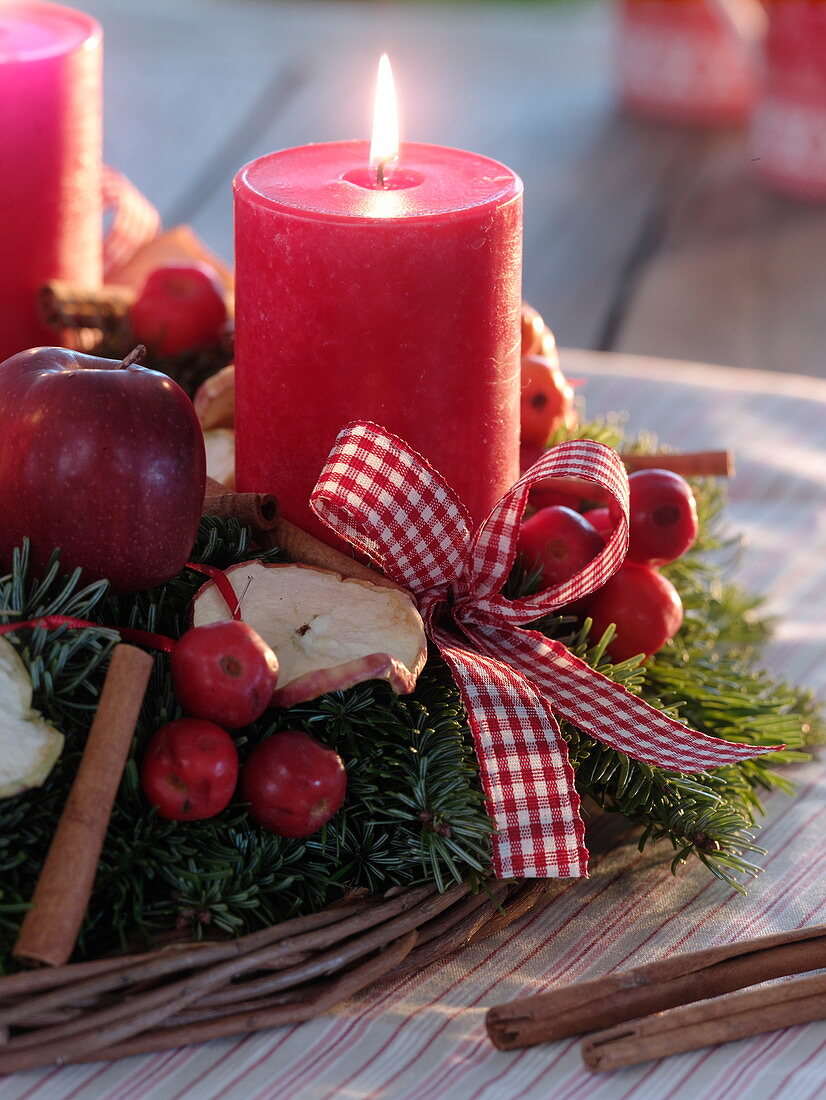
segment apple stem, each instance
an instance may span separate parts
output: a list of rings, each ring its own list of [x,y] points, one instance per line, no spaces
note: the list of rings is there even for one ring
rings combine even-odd
[[[147,354],[147,350],[144,345],[139,344],[129,352],[127,356],[122,361],[120,369],[126,368],[132,365],[141,363]]]

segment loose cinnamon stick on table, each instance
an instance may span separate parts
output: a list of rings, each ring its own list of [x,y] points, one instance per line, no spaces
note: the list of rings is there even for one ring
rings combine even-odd
[[[593,1073],[603,1072],[826,1018],[826,974],[818,974],[768,987],[730,995],[708,1002],[683,1006],[664,1013],[595,1033],[580,1044],[585,1067]]]
[[[544,994],[522,998],[489,1009],[485,1023],[492,1042],[500,1049],[516,1049],[609,1027],[681,1005],[709,998],[778,977],[807,972],[826,965],[826,924],[676,956],[602,978],[564,986]]]
[[[119,643],[113,651],[99,704],[73,785],[36,885],[31,908],[25,916],[13,954],[16,959],[52,966],[62,966],[73,951],[89,899],[113,805],[154,661],[148,653],[129,645]]]
[[[700,476],[734,477],[734,464],[733,453],[728,450],[691,452],[669,454],[641,455],[621,452],[620,457],[629,472],[650,468],[665,469],[685,477]]]

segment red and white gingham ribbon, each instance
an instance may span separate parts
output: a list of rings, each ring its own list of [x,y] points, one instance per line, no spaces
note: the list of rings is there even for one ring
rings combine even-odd
[[[774,750],[723,741],[687,728],[599,674],[560,643],[519,627],[596,590],[621,566],[628,544],[628,477],[616,452],[593,441],[570,441],[551,449],[507,492],[473,536],[467,513],[443,478],[408,444],[373,423],[355,422],[341,431],[311,497],[312,509],[329,528],[374,560],[386,574],[416,595],[428,633],[452,671],[465,702],[490,813],[497,826],[493,850],[494,870],[499,877],[581,877],[587,874],[587,852],[572,768],[552,708],[605,744],[642,762],[692,774]],[[500,594],[515,559],[519,527],[531,485],[547,478],[579,479],[599,487],[620,506],[621,520],[602,552],[573,578],[528,598],[511,601]],[[444,611],[464,638],[444,629]]]
[[[112,221],[103,243],[104,279],[108,278],[126,264],[140,247],[156,237],[161,229],[161,218],[155,207],[125,176],[104,164],[102,179],[103,202],[104,210],[112,212]]]

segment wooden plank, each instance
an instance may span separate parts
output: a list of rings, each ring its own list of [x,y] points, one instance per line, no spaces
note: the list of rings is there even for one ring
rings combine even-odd
[[[251,133],[270,119],[262,100],[275,115],[302,79],[286,43],[258,38],[254,23],[234,19],[232,6],[192,0],[84,0],[83,8],[100,20],[104,29],[105,75],[104,79],[105,153],[108,162],[122,171],[154,202],[169,225],[189,218],[203,198],[203,191],[227,185],[226,161],[239,159],[238,140],[245,146]]]
[[[754,175],[744,134],[727,132],[708,139],[705,154],[670,181],[660,198],[664,214],[643,264],[614,345],[618,350],[675,358],[688,358],[730,365],[826,376],[826,207],[779,198],[765,192]]]
[[[274,4],[251,0],[89,0],[86,6],[104,21],[107,39],[107,154],[155,200],[167,220],[191,220],[210,245],[229,258],[232,251],[231,178],[241,163],[277,147],[368,132],[375,59],[388,48],[397,71],[406,137],[473,148],[504,161],[523,175],[526,186],[525,296],[541,310],[565,344],[823,374],[826,211],[765,196],[752,178],[743,136],[647,125],[617,115],[612,84],[612,30],[603,5],[457,5],[295,2]]]
[[[367,134],[376,58],[383,48],[390,51],[398,81],[406,138],[473,148],[506,162],[524,177],[526,188],[525,292],[569,345],[600,346],[613,319],[627,266],[646,227],[653,198],[676,161],[691,155],[697,138],[681,133],[652,136],[616,119],[611,78],[611,28],[602,5],[500,5],[458,6],[289,3],[254,5],[233,3],[233,23],[257,27],[254,37],[270,41],[277,33],[289,40],[292,59],[308,77],[273,123],[252,140],[242,161],[286,145]],[[214,248],[229,256],[232,248],[231,194],[219,186],[195,214],[194,224]]]

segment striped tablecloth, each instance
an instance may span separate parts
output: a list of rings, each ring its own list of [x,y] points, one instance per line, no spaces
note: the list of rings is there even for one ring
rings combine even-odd
[[[549,907],[447,962],[340,1006],[333,1014],[300,1026],[122,1061],[24,1073],[0,1082],[1,1100],[129,1100],[241,1098],[245,1100],[304,1100],[382,1098],[397,1100],[593,1100],[812,1099],[823,1094],[826,1077],[826,1024],[813,1024],[594,1078],[582,1069],[576,1039],[509,1054],[496,1051],[485,1037],[484,1012],[489,1005],[679,952],[824,921],[826,783],[822,770],[813,763],[790,770],[798,785],[796,797],[769,796],[763,838],[765,872],[742,899],[697,864],[672,877],[668,870],[670,850],[636,851],[636,836],[602,817],[591,830],[592,867],[590,880],[559,882]],[[738,473],[731,490],[733,524],[747,536],[739,577],[765,594],[781,621],[770,655],[774,668],[826,694],[826,380],[570,351],[562,364],[571,376],[584,378],[589,415],[630,408],[630,428],[655,430],[664,441],[686,448],[734,448]]]

